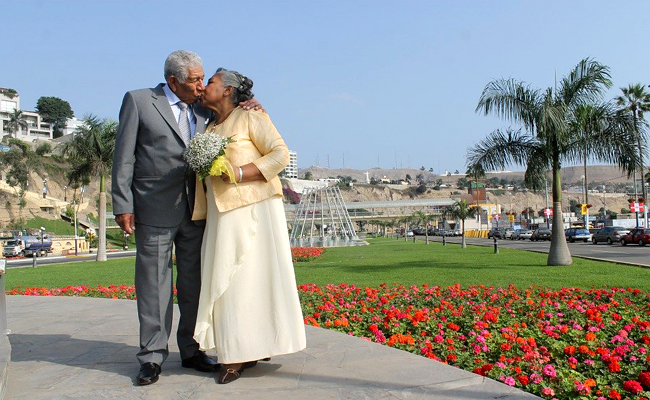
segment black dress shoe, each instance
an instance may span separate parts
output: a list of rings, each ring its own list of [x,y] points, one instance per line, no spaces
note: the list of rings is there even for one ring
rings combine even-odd
[[[207,356],[205,352],[197,350],[192,357],[188,358],[182,360],[182,367],[187,368],[192,368],[198,371],[203,372],[214,372],[218,370],[220,366],[216,361],[211,358]]]
[[[145,363],[141,365],[140,371],[137,380],[138,385],[147,385],[152,384],[158,381],[161,372],[161,368],[157,363],[148,362],[150,363]]]

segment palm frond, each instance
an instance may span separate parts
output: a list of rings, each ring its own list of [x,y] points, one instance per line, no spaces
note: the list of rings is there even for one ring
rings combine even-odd
[[[513,164],[518,165],[525,165],[531,154],[540,146],[540,142],[535,138],[528,134],[524,133],[520,130],[514,131],[508,129],[504,132],[497,130],[494,131],[472,148],[468,149],[468,154],[467,161],[469,165],[473,165],[484,170],[497,170]]]
[[[523,124],[529,131],[534,131],[540,109],[540,97],[538,91],[534,90],[520,82],[510,79],[499,79],[491,82],[487,84],[482,93],[475,111],[484,113],[484,115],[492,114],[510,121]]]
[[[590,58],[585,58],[579,62],[569,74],[561,80],[560,86],[558,92],[558,96],[564,104],[570,107],[576,106],[585,102],[591,102],[600,99],[607,88],[611,87],[612,83],[609,67],[599,63]]]

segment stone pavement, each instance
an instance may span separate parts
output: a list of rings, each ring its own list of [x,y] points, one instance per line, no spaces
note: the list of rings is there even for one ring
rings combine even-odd
[[[201,373],[181,367],[175,340],[170,341],[170,356],[162,367],[163,372],[158,383],[143,388],[134,384],[139,367],[135,358],[138,347],[138,328],[135,301],[87,298],[15,296],[7,296],[8,326],[10,330],[11,355],[5,399],[210,399],[219,398],[242,399],[419,399],[476,400],[483,399],[522,400],[539,398],[489,379],[412,354],[329,330],[307,327],[307,349],[297,354],[275,357],[269,362],[261,362],[254,368],[246,370],[240,379],[227,385],[216,384],[216,374]]]

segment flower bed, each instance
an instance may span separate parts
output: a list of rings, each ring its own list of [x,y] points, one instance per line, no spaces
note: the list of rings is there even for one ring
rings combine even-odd
[[[292,257],[292,262],[303,262],[310,261],[322,255],[324,248],[306,247],[291,247]]]
[[[363,288],[347,285],[319,287],[314,285],[302,285],[300,289],[306,324],[333,329],[417,354],[492,378],[548,399],[643,399],[650,394],[649,351],[650,346],[649,295],[638,290],[617,288],[584,290],[572,288],[553,290],[536,287],[521,290],[511,286],[507,288],[477,287],[462,288],[458,285],[447,288],[420,286],[382,286],[378,288]]]
[[[424,285],[407,287],[382,285],[377,288],[336,285],[319,286],[309,285],[298,286],[306,324],[336,330],[368,340],[411,352],[492,378],[548,399],[647,399],[650,394],[650,295],[639,290],[615,288],[583,290],[576,288],[551,289],[532,287],[527,289],[474,286],[462,289],[459,285],[444,288]],[[10,290],[7,294],[84,296],[135,299],[134,286],[73,287],[56,289],[34,288]]]

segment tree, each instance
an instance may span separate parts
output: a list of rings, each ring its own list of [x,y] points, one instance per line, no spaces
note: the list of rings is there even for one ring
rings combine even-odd
[[[109,119],[101,120],[97,117],[91,115],[85,118],[84,123],[78,130],[73,140],[67,143],[64,148],[64,154],[72,166],[70,176],[72,181],[80,182],[91,177],[99,177],[99,228],[97,261],[106,261],[106,198],[105,177],[111,170],[117,130],[117,122]]]
[[[409,182],[410,183],[412,179],[411,175],[410,174],[406,174],[405,178],[406,182]]]
[[[62,131],[66,126],[67,118],[72,118],[74,114],[70,105],[67,101],[61,99],[56,97],[43,97],[38,98],[36,108],[38,112],[42,117],[44,121],[52,124],[53,130],[53,137],[57,138],[63,135]]]
[[[20,128],[27,130],[29,126],[25,117],[24,116],[22,111],[18,110],[14,110],[9,116],[9,120],[6,124],[7,131],[14,134],[14,138],[18,137],[17,136],[17,132],[22,129]]]
[[[40,162],[31,150],[29,144],[14,138],[9,138],[9,144],[12,150],[0,153],[0,170],[6,171],[5,180],[7,184],[17,189],[19,212],[19,218],[18,225],[23,225],[22,211],[26,204],[25,197],[25,192],[27,191],[30,172],[34,171],[40,167]]]
[[[424,225],[425,235],[425,243],[429,245],[428,228],[429,222],[435,218],[435,216],[430,214],[428,214],[420,210],[413,213],[412,216],[416,222],[416,224],[420,226]]]
[[[561,162],[581,162],[583,149],[576,145],[581,142],[571,132],[569,125],[574,112],[580,105],[591,104],[601,99],[605,89],[611,86],[609,68],[589,58],[580,61],[572,71],[558,83],[557,91],[550,87],[543,91],[533,89],[524,83],[511,79],[500,79],[488,83],[481,96],[476,111],[488,115],[492,114],[522,126],[519,130],[508,129],[504,132],[497,129],[469,151],[468,163],[479,165],[485,169],[501,169],[512,163],[526,166],[525,181],[527,187],[541,189],[547,171],[552,170],[553,221],[551,245],[546,265],[571,265],[572,259],[564,236],[561,203]],[[593,145],[591,157],[599,161],[614,163],[627,170],[632,165],[636,165],[636,157],[630,158],[629,134],[623,130],[614,132],[613,137],[603,137],[602,132],[591,132],[588,138]]]
[[[608,138],[617,137],[617,131],[621,131],[627,129],[629,120],[625,115],[621,113],[610,103],[596,103],[594,104],[581,104],[574,108],[570,116],[569,125],[569,134],[577,139],[577,145],[582,151],[582,155],[584,179],[583,181],[584,189],[584,202],[589,204],[588,191],[589,187],[587,161],[590,155],[597,153],[604,150],[602,144],[593,143],[592,139],[594,135],[603,138]]]
[[[309,171],[308,170],[305,174],[303,179],[306,180],[312,180],[313,178],[312,173]]]
[[[632,129],[638,153],[638,165],[633,169],[635,197],[637,189],[636,176],[637,168],[640,172],[641,180],[643,183],[644,171],[644,162],[643,155],[646,150],[647,141],[644,120],[644,112],[650,111],[650,94],[645,90],[645,86],[641,84],[631,84],[626,88],[620,88],[623,94],[616,98],[617,104],[630,114],[633,120],[633,125]],[[642,182],[642,191],[644,199],[647,199],[647,189]]]
[[[461,226],[462,236],[461,247],[466,249],[465,230],[465,219],[471,218],[475,216],[479,208],[471,206],[464,200],[460,200],[455,202],[450,206],[445,208],[443,212],[443,216],[448,219],[461,220]]]

